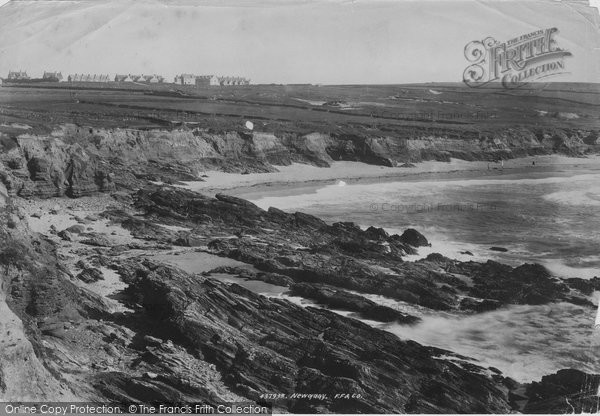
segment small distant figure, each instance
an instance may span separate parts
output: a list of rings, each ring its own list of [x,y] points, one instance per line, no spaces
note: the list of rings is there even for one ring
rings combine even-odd
[[[501,163],[501,167],[503,170],[504,163],[502,158]]]
[[[535,161],[532,161],[532,165],[535,166]]]
[[[489,161],[487,165],[487,170],[490,170],[490,166]]]

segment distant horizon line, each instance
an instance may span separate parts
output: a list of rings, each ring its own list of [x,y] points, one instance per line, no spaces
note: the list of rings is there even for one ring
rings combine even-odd
[[[255,82],[250,85],[291,85],[336,86],[370,86],[417,85],[444,84],[459,84],[465,86],[464,81],[429,81],[407,82],[402,82],[364,83],[357,82],[353,83],[339,83],[309,82]],[[111,78],[121,75],[152,76],[161,77],[164,81],[169,78],[157,73],[127,73],[121,72],[99,73],[93,73],[75,72],[66,74],[65,78],[72,75],[107,75]],[[600,85],[600,81],[531,81],[523,85],[536,84],[575,84]],[[198,75],[190,72],[182,72],[176,74],[173,78],[179,77],[183,75],[192,75],[196,77],[200,77],[213,76],[227,78],[242,78],[250,82],[253,78],[237,75],[218,75],[214,73]],[[501,85],[502,81],[491,81],[475,89],[485,88],[488,86],[494,86]],[[31,80],[41,80],[45,73],[59,73],[63,76],[63,71],[49,71],[43,70],[40,78],[31,77]],[[16,70],[9,69],[8,73],[15,72],[24,72],[29,76],[28,71],[20,69]],[[57,81],[47,81],[52,82],[66,83],[70,81],[64,79]],[[175,82],[168,81],[159,83],[163,84],[172,84],[179,85]],[[5,77],[0,76],[0,80],[5,81],[12,81]],[[73,81],[76,82],[89,82],[87,81]],[[107,81],[110,82],[119,82],[117,81]]]
[[[462,81],[420,81],[418,82],[403,82],[381,83],[338,83],[304,82],[256,82],[249,85],[252,86],[267,85],[280,86],[308,85],[313,86],[406,86],[429,85],[457,85],[469,87]],[[535,85],[548,84],[573,84],[600,85],[600,82],[578,81],[531,81],[525,85],[537,84]],[[102,82],[82,81],[69,81],[65,79],[58,81],[47,80],[48,83],[57,83],[64,84],[72,82],[95,84],[103,84]],[[491,87],[502,86],[502,82],[498,81],[493,81],[476,88],[468,87],[477,90]],[[14,81],[29,81],[27,80],[10,80],[5,77],[0,77],[0,80],[9,82]],[[73,73],[68,75],[86,74],[84,75],[111,75],[106,73],[98,74]],[[163,75],[155,74],[138,74],[141,76],[159,76],[166,79]],[[208,74],[220,77],[230,77],[245,78],[241,76],[232,76]],[[174,82],[166,81],[158,84],[168,84],[181,85]],[[130,74],[114,73],[115,75],[139,75],[137,74]],[[30,81],[42,80],[44,78],[31,78]],[[27,72],[25,71],[10,71],[13,72]],[[189,84],[183,86],[193,86],[195,85]],[[45,71],[48,72],[61,72],[59,71]],[[115,83],[119,81],[107,81]],[[591,90],[590,93],[596,93]],[[519,88],[511,88],[519,90]]]
[[[46,73],[60,73],[61,75],[64,73],[70,75],[76,75],[80,74],[85,75],[112,75],[110,74],[119,75],[137,75],[158,76],[165,77],[158,73],[151,73],[121,72],[99,72],[95,73],[85,72],[67,72],[60,70],[42,70],[42,76]],[[231,75],[222,75],[213,73],[197,75],[197,74],[189,72],[182,72],[175,75],[176,76],[188,75],[199,76],[223,76],[233,76]],[[19,69],[17,70],[9,69],[8,72],[11,73],[23,73],[28,74],[28,70]],[[37,71],[38,74],[41,71]]]

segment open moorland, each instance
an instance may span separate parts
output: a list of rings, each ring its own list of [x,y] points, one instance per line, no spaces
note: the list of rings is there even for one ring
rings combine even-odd
[[[360,86],[262,85],[200,88],[170,84],[155,86],[114,83],[103,85],[91,83],[49,83],[45,84],[21,84],[11,87],[6,85],[1,91],[0,100],[6,116],[18,119],[21,112],[42,112],[53,109],[49,116],[56,120],[78,118],[92,121],[106,117],[105,123],[130,127],[133,120],[149,127],[170,125],[179,121],[196,122],[203,127],[237,128],[241,119],[249,119],[258,123],[261,131],[275,132],[281,129],[305,129],[316,128],[320,131],[332,133],[375,134],[383,135],[412,133],[441,128],[448,130],[448,134],[473,131],[481,134],[503,128],[526,127],[597,128],[599,123],[600,87],[596,84],[530,84],[521,89],[507,90],[499,86],[469,88],[461,84],[425,84]]]

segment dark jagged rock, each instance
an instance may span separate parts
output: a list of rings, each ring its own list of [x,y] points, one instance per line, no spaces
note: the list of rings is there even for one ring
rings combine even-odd
[[[431,245],[424,236],[415,229],[406,229],[400,237],[401,241],[414,247],[429,246]]]
[[[558,301],[567,301],[579,305],[590,306],[589,302],[570,292],[570,288],[567,282],[553,277],[546,268],[538,264],[524,264],[514,268],[504,264],[489,260],[485,263],[469,262],[461,262],[447,258],[437,253],[432,253],[425,259],[418,261],[434,263],[449,273],[455,273],[470,276],[473,284],[469,287],[464,288],[467,295],[475,298],[499,301],[502,305],[509,304],[529,304],[533,305],[542,304]],[[472,302],[468,301],[467,305]]]
[[[525,264],[513,269],[504,267],[496,263],[488,261],[482,269],[485,273],[480,274],[473,278],[474,286],[471,293],[478,297],[496,299],[503,302],[533,304],[542,304],[564,298],[568,291],[567,285],[551,277],[550,273],[543,266],[536,264]]]
[[[271,220],[277,223],[284,223],[292,221],[292,215],[287,213],[284,211],[274,207],[269,207],[267,211]]]
[[[105,215],[113,220],[121,222],[122,227],[128,230],[136,238],[148,240],[158,240],[166,242],[170,242],[177,238],[180,234],[167,229],[151,222],[142,220],[138,218],[122,213],[119,213],[112,211],[114,212],[106,212]],[[180,245],[190,246],[188,241],[182,235]]]
[[[594,308],[598,306],[597,305],[593,303],[590,299],[582,297],[576,296],[570,296],[568,299],[569,302],[576,305]]]
[[[442,263],[444,264],[449,262],[452,263],[452,260],[446,257],[439,253],[430,253],[425,257],[425,261],[437,263]]]
[[[582,413],[595,414],[600,410],[599,406],[597,393],[600,382],[600,375],[591,375],[575,369],[563,369],[552,375],[543,376],[541,382],[534,382],[527,386],[526,391],[526,395],[529,399],[524,409],[524,413],[545,414],[565,414]]]
[[[409,324],[419,321],[419,318],[405,314],[392,308],[380,305],[361,296],[357,295],[325,285],[312,285],[304,283],[293,284],[290,288],[290,293],[295,296],[300,296],[314,300],[319,303],[335,309],[341,309],[356,312],[365,319],[369,319],[384,322],[397,322]]]
[[[571,287],[580,291],[584,294],[589,296],[595,291],[600,289],[600,277],[594,277],[591,279],[571,278],[565,279],[565,282]]]
[[[379,228],[373,227],[372,226],[366,229],[365,232],[365,237],[372,240],[379,241],[387,241],[389,237],[389,235],[383,228]]]
[[[288,287],[292,285],[294,281],[288,277],[277,273],[268,273],[262,272],[256,273],[250,270],[244,268],[232,266],[221,266],[204,273],[207,277],[213,274],[221,274],[219,273],[235,275],[243,279],[258,280],[271,284]]]
[[[168,372],[162,375],[152,372],[148,372],[140,376],[133,376],[125,372],[112,371],[98,374],[93,381],[93,385],[103,396],[112,401],[124,403],[128,402],[145,403],[178,404],[183,407],[185,403],[203,402],[214,403],[215,397],[205,388],[199,384],[185,383],[185,380],[178,380]]]
[[[249,203],[247,204],[241,203],[239,199],[221,195],[219,199],[208,198],[196,193],[172,188],[163,187],[140,192],[136,195],[137,199],[136,204],[143,207],[149,213],[153,213],[179,220],[187,219],[201,223],[209,221],[250,226],[259,222],[267,213],[263,210]]]
[[[227,384],[255,400],[260,400],[260,392],[289,393],[326,393],[330,398],[315,402],[302,401],[303,410],[314,412],[317,408],[338,411],[357,409],[367,412],[445,411],[498,412],[510,411],[507,394],[498,389],[495,381],[479,373],[478,367],[468,371],[447,361],[433,359],[432,354],[448,353],[423,347],[413,342],[403,342],[394,336],[361,323],[320,309],[302,308],[285,301],[266,299],[235,284],[228,286],[209,280],[202,281],[170,268],[147,262],[131,270],[125,278],[131,283],[128,292],[165,333],[182,340],[219,368],[227,369]],[[361,400],[334,400],[332,394],[349,391],[361,393]],[[276,405],[289,409],[298,409],[296,402],[281,400]]]
[[[69,242],[73,241],[73,238],[72,233],[66,230],[63,230],[57,233],[58,238],[59,237],[65,241],[69,241]]]
[[[330,226],[315,216],[299,212],[289,214],[274,208],[265,211],[250,203],[243,203],[241,199],[221,195],[219,198],[208,198],[186,190],[170,188],[148,188],[137,193],[136,200],[136,205],[148,213],[157,215],[168,220],[183,221],[190,221],[201,224],[218,224],[233,228],[238,227],[252,228],[272,226],[280,230],[293,231],[295,239],[301,232],[300,240],[315,241],[314,236],[317,229],[324,234],[322,240],[330,244],[334,238],[342,245],[346,242],[357,242],[367,250],[360,250],[369,255],[372,248],[380,254],[387,251],[379,243],[388,243],[396,254],[413,253],[414,250],[401,241],[398,236],[385,237],[383,241],[381,232],[371,230],[363,231],[354,224],[337,223]],[[348,249],[351,253],[356,246],[348,245]],[[370,243],[375,238],[376,242]]]
[[[263,272],[281,275],[297,283],[326,284],[339,288],[380,295],[438,310],[467,310],[475,312],[488,310],[509,304],[538,304],[564,300],[583,305],[582,297],[569,293],[569,287],[563,282],[554,278],[540,265],[525,265],[515,268],[491,261],[485,263],[461,262],[433,253],[419,262],[404,262],[402,256],[415,250],[408,242],[419,245],[427,244],[427,240],[415,230],[406,230],[403,237],[396,235],[389,236],[384,230],[372,227],[364,231],[354,223],[340,222],[329,225],[312,216],[286,213],[274,208],[264,211],[257,207],[226,197],[219,199],[204,197],[182,189],[150,188],[137,192],[136,205],[146,212],[149,218],[175,223],[192,228],[201,227],[204,235],[217,232],[228,237],[211,241],[199,240],[197,245],[206,244],[211,252],[251,264]],[[454,276],[454,274],[464,275],[472,284]],[[466,297],[475,299],[461,305],[461,299]],[[239,238],[229,238],[228,234],[235,234]],[[247,232],[252,238],[242,237]],[[189,235],[198,233],[198,228]]]
[[[110,247],[113,245],[106,236],[100,235],[102,234],[91,233],[89,238],[84,239],[80,241],[83,244],[99,247]]]
[[[295,225],[298,227],[304,227],[304,226],[315,229],[319,229],[328,226],[325,222],[319,218],[312,215],[299,212],[293,214],[295,221]]]
[[[215,198],[220,201],[235,205],[241,206],[249,210],[260,214],[264,211],[254,204],[244,199],[219,193],[215,195]]]
[[[489,248],[491,249],[489,250],[493,251],[502,252],[508,252],[508,249],[507,249],[503,247],[493,246]]]
[[[84,269],[86,269],[90,267],[88,263],[82,259],[80,260],[78,260],[75,264],[76,267],[83,270]]]
[[[285,275],[297,282],[314,283],[326,283],[330,285],[362,292],[378,294],[436,309],[447,310],[452,309],[454,301],[450,294],[438,290],[435,282],[439,276],[430,272],[426,266],[398,263],[394,271],[398,274],[382,272],[347,255],[331,255],[326,258],[306,252],[287,251],[285,256],[275,254],[268,246],[257,246],[243,240],[215,240],[207,246],[214,252],[245,262],[250,263],[261,270]],[[326,249],[331,250],[331,244]]]
[[[200,247],[206,245],[206,240],[203,238],[199,238],[195,235],[191,233],[187,233],[176,239],[173,244],[186,247]]]
[[[77,278],[82,281],[86,283],[93,283],[104,279],[103,273],[98,269],[94,268],[87,268],[80,272],[77,276]]]
[[[64,230],[72,234],[81,234],[85,232],[86,230],[84,226],[79,224],[75,224],[77,225],[72,225]]]

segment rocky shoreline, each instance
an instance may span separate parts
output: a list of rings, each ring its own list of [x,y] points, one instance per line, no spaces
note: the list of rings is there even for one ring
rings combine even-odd
[[[512,127],[512,121],[480,131],[477,126],[395,123],[382,125],[319,122],[308,125],[278,120],[265,121],[262,132],[244,130],[238,120],[202,118],[196,124],[161,122],[146,128],[130,128],[140,121],[123,109],[116,115],[73,104],[81,113],[38,110],[36,102],[2,108],[6,120],[32,123],[24,130],[8,123],[0,133],[0,273],[0,328],[0,396],[3,400],[94,401],[187,403],[251,402],[272,405],[275,411],[309,413],[484,413],[597,411],[598,376],[567,368],[533,383],[522,384],[492,368],[449,350],[422,345],[369,325],[369,321],[412,326],[421,321],[411,310],[473,315],[514,305],[537,305],[565,302],[594,311],[589,295],[600,288],[600,279],[558,279],[538,264],[513,267],[495,262],[462,262],[434,253],[414,263],[406,259],[430,242],[414,228],[392,236],[376,226],[363,229],[351,222],[328,223],[304,212],[289,213],[275,208],[263,209],[244,199],[219,192],[214,198],[182,188],[182,181],[203,181],[207,171],[253,175],[301,164],[326,168],[341,162],[369,164],[374,179],[382,168],[388,178],[413,168],[412,162],[460,160],[490,162],[539,155],[587,156],[599,151],[598,130],[566,127]],[[310,306],[258,294],[231,280],[263,282],[279,287],[291,296],[311,301]],[[198,264],[186,270],[159,258],[168,256],[197,258]],[[379,295],[411,307],[401,311],[372,300]],[[294,169],[286,174],[295,180]]]
[[[475,365],[468,357],[406,340],[325,308],[349,310],[366,319],[412,325],[420,318],[370,301],[365,294],[381,294],[424,309],[475,314],[508,305],[568,302],[593,309],[586,295],[599,288],[599,280],[557,279],[537,264],[512,267],[496,263],[459,262],[434,253],[415,263],[402,258],[429,242],[415,229],[395,236],[373,227],[364,230],[351,223],[328,224],[311,215],[262,209],[247,201],[227,195],[209,197],[175,187],[149,185],[135,192],[76,199],[58,199],[29,203],[15,196],[4,206],[1,227],[2,289],[9,307],[23,323],[34,354],[28,353],[37,376],[28,388],[30,397],[56,399],[56,394],[87,400],[189,402],[247,401],[272,404],[276,410],[286,412],[451,413],[565,412],[595,409],[598,377],[567,369],[526,386],[500,374],[498,370]],[[217,273],[289,287],[291,294],[313,300],[323,307],[302,307],[285,300],[261,296],[235,283],[229,284],[210,278]],[[232,261],[230,266],[205,267],[205,273],[189,273],[154,259],[157,253],[196,253]],[[318,394],[320,398],[310,400],[294,398],[293,393]],[[8,384],[15,375],[0,373],[0,386]],[[17,399],[2,388],[5,399]]]
[[[598,131],[577,129],[505,128],[489,132],[455,131],[451,129],[417,130],[399,132],[393,136],[360,134],[330,133],[318,131],[303,133],[284,131],[280,133],[206,129],[202,128],[143,129],[85,127],[66,123],[50,128],[45,125],[20,134],[6,134],[0,131],[0,180],[12,195],[41,198],[58,196],[79,197],[97,193],[138,189],[149,181],[172,183],[203,180],[198,173],[211,170],[247,174],[261,172],[277,172],[276,166],[288,166],[299,163],[320,167],[329,167],[335,162],[350,161],[402,170],[412,162],[431,161],[449,162],[453,158],[469,161],[494,162],[528,156],[553,155],[581,156],[598,153]]]

